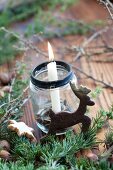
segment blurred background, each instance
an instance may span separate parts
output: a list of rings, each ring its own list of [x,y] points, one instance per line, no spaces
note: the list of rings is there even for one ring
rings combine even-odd
[[[19,1],[11,0],[0,0],[0,27],[4,27],[8,29],[17,33],[18,35],[27,39],[33,40],[33,42],[37,43],[46,39],[56,38],[61,38],[65,36],[72,35],[79,35],[79,36],[83,35],[85,36],[96,30],[100,29],[102,27],[106,24],[108,17],[106,10],[102,7],[97,0],[17,0]],[[9,34],[1,28],[0,31],[0,65],[6,62],[10,62],[15,56],[20,55],[23,50],[23,46],[18,45],[19,39],[12,34]]]

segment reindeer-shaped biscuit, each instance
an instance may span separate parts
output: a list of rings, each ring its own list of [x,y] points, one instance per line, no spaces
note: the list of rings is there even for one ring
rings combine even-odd
[[[84,115],[86,111],[88,105],[89,106],[93,106],[95,103],[92,101],[91,100],[89,96],[87,96],[88,92],[89,94],[91,90],[86,88],[87,87],[80,86],[80,88],[76,88],[75,84],[71,83],[70,84],[71,88],[74,93],[80,100],[79,106],[77,110],[71,113],[66,111],[62,111],[56,114],[51,110],[47,111],[49,112],[49,115],[51,119],[51,121],[48,134],[52,134],[52,135],[57,133],[60,130],[62,130],[66,128],[70,127],[79,123],[82,123],[82,132],[86,132],[88,129],[91,123],[91,119],[88,116]]]

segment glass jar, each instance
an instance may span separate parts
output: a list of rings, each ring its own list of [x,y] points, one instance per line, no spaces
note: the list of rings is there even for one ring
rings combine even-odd
[[[58,80],[54,81],[48,81],[48,73],[47,66],[49,63],[50,62],[46,62],[39,65],[32,71],[30,83],[30,92],[33,109],[35,116],[36,122],[37,120],[37,125],[44,133],[48,133],[50,122],[51,121],[49,116],[46,112],[50,109],[52,109],[51,94],[53,91],[53,96],[55,91],[59,92],[60,100],[61,111],[68,111],[69,113],[74,111],[77,109],[79,102],[78,98],[76,97],[71,89],[70,85],[70,81],[75,81],[73,82],[77,83],[77,79],[70,67],[69,64],[66,63],[62,61],[55,61],[56,63],[58,78]],[[57,132],[57,134],[63,134],[68,129],[64,129],[64,130]]]

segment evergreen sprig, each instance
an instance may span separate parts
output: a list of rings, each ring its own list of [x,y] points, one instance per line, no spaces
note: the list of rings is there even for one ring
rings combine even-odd
[[[11,5],[10,2],[4,10],[3,8],[3,10],[0,14],[0,26],[5,26],[5,27],[10,25],[11,23],[24,20],[36,14],[37,14],[40,9],[44,11],[45,11],[45,8],[48,8],[49,10],[51,9],[55,9],[58,5],[60,8],[60,9],[64,11],[65,10],[78,1],[79,0],[53,0],[55,1],[48,0],[44,1],[40,0],[35,0],[33,1],[24,1],[24,2],[22,1],[19,5],[18,3],[14,5]]]
[[[29,24],[25,32],[25,35],[28,36],[32,36],[34,34],[41,33],[41,35],[45,38],[62,37],[62,36],[71,35],[83,35],[89,32],[91,32],[93,27],[89,24],[89,25],[83,22],[78,21],[70,19],[63,19],[59,17],[53,16],[51,12],[52,11],[45,11],[45,12],[41,9],[39,9],[38,14],[35,16],[33,24]],[[41,21],[40,19],[41,17]]]
[[[112,170],[113,169],[113,165],[110,165],[110,163],[108,161],[104,160],[97,161],[95,162],[87,160],[87,159],[82,158],[76,161],[76,167],[75,165],[76,168],[74,169],[79,170]]]
[[[4,127],[6,127],[7,123],[7,122],[9,119],[13,119],[17,120],[23,115],[23,111],[22,107],[24,103],[24,99],[23,94],[24,96],[24,91],[26,87],[28,84],[28,80],[26,79],[27,80],[22,80],[22,76],[25,71],[25,65],[23,65],[22,63],[17,65],[19,66],[17,67],[16,68],[17,72],[16,73],[16,78],[15,76],[14,81],[13,85],[11,81],[12,92],[9,94],[7,93],[6,92],[4,97],[0,99],[0,137],[1,139],[3,134],[3,137],[5,133],[2,133],[2,130],[7,129],[2,127],[6,126]]]
[[[95,99],[98,97],[99,97],[99,96],[102,92],[103,89],[101,87],[97,86],[90,94],[91,97]]]
[[[35,161],[35,157],[38,156],[38,152],[40,152],[40,145],[32,144],[25,138],[21,138],[17,140],[15,145],[14,146],[13,150],[12,151],[13,156],[21,163],[22,161],[22,163],[27,165],[29,162],[32,163],[36,162]],[[15,144],[15,141],[14,142]]]
[[[78,134],[74,135],[73,132],[67,132],[66,135],[65,139],[62,140],[62,141],[57,138],[57,139],[52,136],[51,136],[48,138],[46,143],[39,144],[35,144],[31,143],[24,137],[19,137],[14,133],[8,131],[8,135],[6,139],[8,140],[8,139],[10,140],[11,148],[11,152],[13,156],[13,159],[17,161],[19,163],[26,165],[29,163],[35,163],[37,160],[38,158],[39,163],[41,166],[45,166],[52,167],[53,165],[57,167],[58,165],[62,165],[62,163],[70,164],[68,162],[68,158],[70,157],[74,157],[74,154],[79,151],[86,148],[91,148],[94,144],[95,146],[95,137],[92,138],[92,136],[88,138],[82,134]]]
[[[106,133],[105,138],[105,142],[107,145],[107,147],[111,147],[113,144],[113,129],[111,129]]]
[[[83,149],[90,148],[94,145],[96,144],[95,135],[93,132],[93,134],[94,136],[91,136],[87,135],[89,136],[87,139],[86,135],[87,137],[86,133],[85,135],[81,133],[82,134],[76,134],[76,135],[71,132],[67,132],[66,135],[65,139],[64,139],[61,141],[57,140],[59,139],[53,141],[52,143],[43,145],[42,150],[42,156],[43,160],[45,160],[47,164],[50,160],[53,161],[57,161],[57,162],[61,160],[63,158],[67,159],[65,158],[68,156],[74,155],[72,156],[74,156],[75,153]]]
[[[104,117],[101,113],[100,115],[100,111],[96,116],[97,117],[93,118],[93,121],[92,126],[96,131],[97,133],[98,131],[99,130],[104,126],[104,125],[106,121],[105,115]]]
[[[0,29],[0,64],[2,64],[7,61],[7,62],[14,58],[14,56],[15,56],[20,53],[19,49],[18,49],[13,46],[17,45],[15,44],[18,43],[18,39],[13,35],[10,35],[8,34],[4,31]]]
[[[106,161],[102,162],[102,160],[96,161],[98,162],[93,162],[86,159],[81,158],[78,160],[76,159],[75,154],[79,151],[89,148],[91,148],[96,145],[96,134],[97,130],[94,125],[92,128],[90,128],[88,132],[84,134],[80,133],[81,134],[74,134],[74,133],[70,131],[66,133],[65,137],[63,140],[59,140],[59,138],[58,137],[50,136],[44,139],[44,141],[39,144],[30,143],[26,137],[18,137],[15,133],[8,130],[7,135],[5,139],[9,140],[11,145],[11,149],[12,159],[16,161],[15,163],[11,162],[9,163],[5,163],[2,161],[0,165],[2,168],[1,170],[5,167],[6,169],[4,170],[9,170],[8,167],[12,170],[21,170],[22,168],[26,170],[30,170],[29,169],[30,166],[31,170],[66,170],[70,169],[83,170],[104,170],[104,169],[108,170],[112,170],[111,165]],[[18,169],[16,168],[19,167]]]
[[[0,170],[34,170],[34,165],[30,163],[29,162],[26,166],[24,165],[19,165],[18,163],[14,163],[10,162],[10,163],[2,161],[1,159],[0,162]]]
[[[56,165],[56,163],[54,162],[49,165],[43,166],[38,167],[40,168],[35,168],[35,166],[31,163],[30,163],[26,165],[21,164],[21,165],[17,163],[13,163],[9,162],[11,163],[4,162],[0,160],[0,170],[69,170],[65,165]],[[71,166],[70,170],[75,170],[75,169],[78,170],[111,170],[113,169],[113,165],[110,165],[110,163],[106,161],[101,161],[93,162],[86,159],[82,159],[84,158],[77,160],[76,161],[74,166]]]
[[[108,109],[110,110],[106,111],[103,109],[100,110],[100,114],[104,117],[107,117],[109,119],[113,119],[113,105]]]

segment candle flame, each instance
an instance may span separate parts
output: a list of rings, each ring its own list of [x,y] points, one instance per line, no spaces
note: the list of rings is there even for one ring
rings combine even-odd
[[[48,51],[49,57],[49,61],[53,61],[54,59],[54,55],[52,47],[50,43],[48,41]]]

